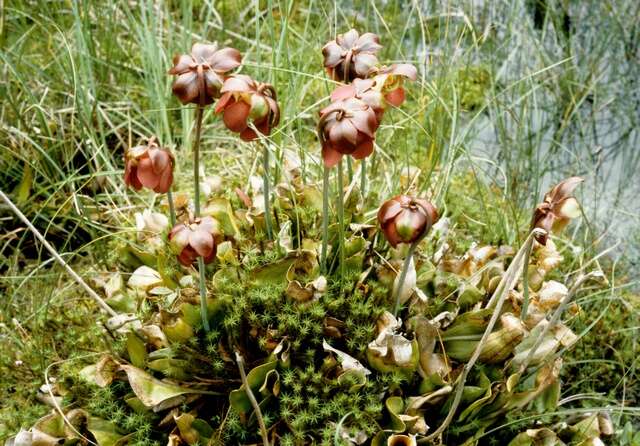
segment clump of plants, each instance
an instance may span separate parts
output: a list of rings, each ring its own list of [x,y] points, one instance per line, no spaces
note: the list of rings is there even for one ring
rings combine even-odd
[[[562,259],[552,239],[581,210],[572,193],[582,180],[570,177],[553,188],[535,210],[528,236],[520,246],[472,245],[461,254],[452,249],[456,235],[437,197],[419,195],[419,176],[402,185],[401,194],[379,203],[368,202],[366,159],[375,152],[375,138],[383,118],[405,102],[405,81],[419,77],[416,68],[408,64],[381,66],[376,55],[381,48],[377,35],[349,30],[323,47],[324,66],[336,85],[328,105],[320,110],[317,129],[324,169],[321,189],[303,178],[294,154],[287,153],[286,183],[272,184],[272,133],[281,120],[276,87],[232,71],[241,66],[241,54],[235,49],[195,43],[190,54],[175,56],[170,74],[175,76],[173,91],[183,104],[195,106],[193,137],[193,198],[172,194],[175,156],[153,137],[125,153],[125,182],[129,186],[167,195],[168,215],[151,210],[136,216],[137,235],[119,248],[120,269],[97,282],[111,316],[106,324],[113,338],[112,351],[65,380],[48,384],[55,410],[29,430],[18,433],[8,444],[94,443],[103,446],[125,444],[262,444],[266,445],[343,444],[402,445],[431,444],[478,444],[505,417],[524,410],[553,411],[558,403],[563,353],[578,340],[565,321],[579,310],[573,300],[584,284],[599,274],[586,271],[564,283],[549,278]],[[206,107],[212,106],[249,155],[262,159],[261,177],[253,177],[251,190],[216,191],[203,197],[200,173],[200,144]],[[541,437],[583,445],[612,433],[605,414],[595,414],[569,425],[540,427],[514,437],[512,444],[536,444]],[[587,434],[580,426],[590,422]]]

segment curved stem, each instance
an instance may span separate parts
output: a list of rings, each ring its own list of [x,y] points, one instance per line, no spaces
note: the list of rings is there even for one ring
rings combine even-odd
[[[410,245],[410,246],[404,262],[402,270],[400,275],[398,284],[397,289],[395,293],[395,302],[393,315],[396,317],[398,313],[400,305],[400,299],[410,264],[415,250],[420,240],[417,240]]]
[[[169,189],[167,193],[167,198],[169,206],[170,218],[171,227],[173,228],[175,226],[176,222],[176,217],[175,206],[171,189]]]
[[[329,177],[330,169],[325,165],[323,175],[323,196],[322,231],[322,240],[321,263],[322,269],[324,273],[327,273],[327,260],[328,238],[328,225],[329,215],[328,217],[329,209],[328,201],[329,199]]]
[[[252,391],[248,382],[244,367],[244,361],[240,353],[236,351],[235,354],[237,363],[241,377],[242,382],[245,388],[245,391],[255,412],[259,425],[264,446],[269,446],[268,432],[258,403]]]
[[[263,191],[264,201],[265,223],[267,236],[268,240],[273,240],[273,234],[271,218],[270,201],[269,167],[269,150],[268,143],[264,143],[263,160]]]
[[[200,217],[200,196],[199,173],[199,153],[203,115],[203,106],[198,104],[196,111],[196,133],[193,146],[194,189],[194,196],[195,218]],[[199,256],[197,260],[199,276],[199,281],[201,316],[204,330],[208,333],[210,329],[208,318],[207,303],[207,293],[205,283],[205,266],[203,257]]]
[[[345,251],[344,247],[345,243],[344,236],[345,238],[344,217],[344,196],[343,173],[343,163],[341,159],[338,164],[338,168],[337,172],[338,178],[338,212],[339,234],[339,258],[340,262],[339,265],[341,285],[345,275]]]

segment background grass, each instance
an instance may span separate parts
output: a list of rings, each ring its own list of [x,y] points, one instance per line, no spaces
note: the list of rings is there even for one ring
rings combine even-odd
[[[121,180],[123,148],[152,133],[179,155],[179,189],[189,190],[188,136],[194,112],[172,99],[168,71],[173,53],[186,52],[194,41],[214,41],[239,48],[244,56],[244,71],[276,85],[282,109],[282,122],[272,138],[281,164],[286,149],[299,153],[307,182],[320,179],[319,146],[314,131],[318,110],[333,86],[323,73],[320,48],[328,40],[352,27],[377,33],[385,47],[380,58],[386,63],[408,60],[420,68],[421,80],[408,88],[409,99],[403,109],[389,113],[378,136],[376,154],[370,163],[370,201],[401,191],[398,176],[409,166],[420,167],[419,188],[449,208],[456,221],[485,243],[517,243],[528,220],[530,209],[550,184],[570,174],[587,178],[580,194],[585,216],[573,228],[565,250],[577,270],[605,249],[608,255],[600,258],[613,280],[610,289],[583,297],[585,309],[578,322],[586,337],[569,368],[570,394],[584,394],[583,403],[637,405],[637,302],[632,291],[637,290],[640,235],[638,122],[640,118],[640,3],[631,0],[450,2],[445,1],[327,2],[319,0],[161,1],[14,0],[1,4],[0,29],[0,184],[71,263],[106,269],[110,244],[133,226],[126,212],[158,204],[158,197],[125,191]],[[5,208],[0,207],[3,230],[0,239],[1,339],[11,353],[2,365],[7,388],[30,399],[44,365],[72,353],[63,340],[50,335],[69,329],[51,325],[51,320],[87,320],[94,308],[74,305],[80,294],[71,291],[67,280]],[[205,170],[241,180],[255,170],[256,154],[250,146],[239,144],[210,112],[206,116],[203,144]],[[29,357],[29,380],[11,364],[19,357]],[[15,336],[15,320],[31,338],[30,344]]]

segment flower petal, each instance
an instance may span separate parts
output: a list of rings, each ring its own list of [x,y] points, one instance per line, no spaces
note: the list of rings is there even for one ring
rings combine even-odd
[[[355,70],[358,74],[362,76],[366,76],[369,72],[372,66],[374,66],[378,63],[378,59],[375,55],[367,53],[359,53],[354,56],[354,66]]]
[[[204,73],[206,92],[211,98],[216,98],[220,96],[220,92],[223,85],[224,80],[221,75],[212,70],[206,70]]]
[[[562,200],[564,198],[571,196],[571,195],[579,184],[584,180],[579,177],[571,177],[566,179],[559,183],[547,194],[551,200],[554,202]],[[545,199],[547,198],[545,195]]]
[[[226,106],[229,103],[233,96],[232,93],[228,92],[222,95],[216,104],[215,109],[215,113],[217,114],[221,112]]]
[[[403,76],[413,81],[417,80],[417,69],[414,65],[410,64],[402,63],[404,64],[395,64],[390,67],[389,74]]]
[[[173,59],[173,67],[169,70],[169,74],[175,75],[184,73],[191,69],[191,64],[193,63],[193,59],[188,55],[175,55]]]
[[[399,235],[393,222],[390,222],[383,227],[383,231],[388,242],[395,248],[402,241]]]
[[[137,167],[129,164],[131,163],[125,163],[125,169],[124,180],[126,185],[132,187],[136,190],[140,190],[142,188],[142,184],[140,182],[137,177]]]
[[[167,167],[161,174],[158,184],[153,190],[157,193],[167,193],[171,187],[173,180],[173,169]]]
[[[355,44],[359,37],[358,30],[352,29],[345,33],[337,36],[336,41],[339,45],[345,49],[351,49]]]
[[[254,140],[257,139],[258,135],[257,134],[252,128],[248,127],[241,131],[240,134],[240,138],[244,141],[245,141],[249,142]]]
[[[229,77],[225,80],[224,84],[221,89],[221,93],[230,92],[250,92],[251,90],[252,79],[247,76],[243,75],[236,75]]]
[[[402,87],[398,87],[385,95],[385,99],[387,103],[391,104],[392,106],[399,107],[405,100],[405,92]]]
[[[149,157],[151,159],[153,171],[155,174],[159,174],[163,172],[169,165],[171,160],[167,152],[161,149],[157,148],[153,148],[148,151]]]
[[[159,181],[159,176],[154,173],[151,159],[145,158],[139,161],[137,169],[137,177],[141,184],[145,187],[152,189],[156,187]]]
[[[195,250],[197,254],[203,257],[206,257],[210,255],[213,249],[214,243],[213,236],[209,233],[205,231],[201,230],[194,230],[189,235],[189,245]]]
[[[217,50],[217,45],[213,44],[208,44],[196,43],[192,46],[191,53],[194,60],[198,63],[208,62],[215,54]]]
[[[266,97],[267,102],[269,105],[271,111],[270,122],[270,126],[273,127],[277,126],[280,120],[280,111],[279,107],[277,103],[278,102],[273,99],[274,98]]]
[[[198,256],[196,252],[191,247],[187,246],[180,253],[177,258],[179,262],[183,265],[188,267],[192,265],[196,260]]]
[[[213,218],[209,216],[206,216],[201,218],[198,228],[200,230],[213,234],[216,228],[216,222]]]
[[[223,120],[228,129],[234,132],[240,132],[247,128],[247,117],[249,116],[250,108],[249,104],[243,101],[236,101],[226,106],[223,116]]]
[[[338,164],[341,159],[343,155],[339,152],[335,150],[328,145],[323,145],[322,150],[322,155],[325,167],[329,168],[333,167]]]
[[[568,197],[558,203],[554,208],[554,212],[561,217],[570,219],[579,217],[581,214],[580,210],[580,206],[577,200],[573,197]]]
[[[215,52],[212,57],[208,59],[208,61],[213,70],[219,73],[225,73],[240,66],[242,58],[241,53],[236,49],[227,47]]]
[[[339,64],[342,60],[342,56],[343,50],[335,41],[331,41],[325,45],[322,50],[324,57],[324,67],[334,67]]]
[[[368,32],[359,37],[356,43],[356,45],[361,52],[368,52],[375,53],[383,47],[379,43],[379,37],[375,34]]]
[[[183,224],[178,224],[172,228],[169,234],[170,245],[173,249],[174,252],[178,252],[188,245],[189,241],[189,231],[187,227]]]
[[[433,204],[426,200],[421,198],[415,198],[414,200],[420,207],[424,213],[427,217],[427,220],[429,228],[438,221],[439,217],[438,211]]]
[[[329,132],[329,138],[334,144],[339,142],[342,140],[346,140],[350,143],[356,145],[358,131],[352,122],[348,119],[343,119],[332,126]]]
[[[197,73],[190,71],[179,75],[175,80],[172,87],[173,94],[184,104],[191,102],[198,98],[199,94],[199,91],[197,79]]]
[[[355,113],[351,120],[356,128],[363,133],[372,138],[378,126],[378,122],[375,114],[371,108],[367,106],[366,110]]]
[[[352,84],[346,84],[348,85],[343,85],[337,88],[331,93],[330,97],[331,101],[336,101],[351,98],[356,96],[356,90]]]
[[[372,154],[374,147],[373,140],[366,140],[366,141],[358,145],[356,149],[351,155],[356,159],[362,159],[367,157]]]
[[[397,216],[402,209],[401,203],[395,199],[390,199],[383,203],[378,212],[377,217],[381,225],[385,225],[389,221]]]

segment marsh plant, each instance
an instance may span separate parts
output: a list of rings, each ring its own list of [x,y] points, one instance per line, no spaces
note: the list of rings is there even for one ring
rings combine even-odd
[[[290,184],[271,184],[270,135],[281,119],[276,87],[232,71],[242,69],[239,51],[196,42],[189,54],[176,56],[169,73],[174,76],[173,93],[185,107],[194,107],[192,200],[172,191],[176,157],[153,138],[125,153],[125,184],[135,189],[145,188],[167,196],[170,217],[154,211],[139,216],[136,239],[120,245],[118,269],[98,282],[113,316],[105,323],[113,339],[111,352],[77,373],[46,385],[55,411],[9,440],[9,445],[50,445],[76,442],[112,446],[123,444],[214,445],[248,444],[281,445],[355,445],[485,444],[496,422],[515,413],[543,415],[555,411],[559,403],[562,356],[579,338],[565,322],[580,310],[574,299],[597,274],[588,270],[567,279],[558,271],[563,258],[554,242],[571,218],[579,216],[580,206],[572,194],[582,179],[569,178],[553,188],[534,211],[531,227],[519,246],[473,244],[462,250],[455,248],[458,233],[449,224],[444,197],[418,193],[419,188],[404,186],[400,194],[375,204],[367,197],[366,159],[375,155],[376,136],[385,115],[406,101],[405,80],[417,80],[418,72],[411,64],[380,65],[377,55],[382,46],[377,35],[350,30],[323,47],[324,66],[336,87],[317,117],[318,152],[324,164],[323,191],[302,176],[294,154],[286,153],[290,163],[284,168]],[[214,187],[201,197],[200,150],[205,109],[210,106],[230,131],[239,135],[238,144],[253,145],[247,156],[262,157],[262,174],[251,194]],[[612,432],[607,412],[592,412],[559,424],[550,417],[502,444],[596,444]],[[330,198],[330,170],[335,167],[335,197]]]

